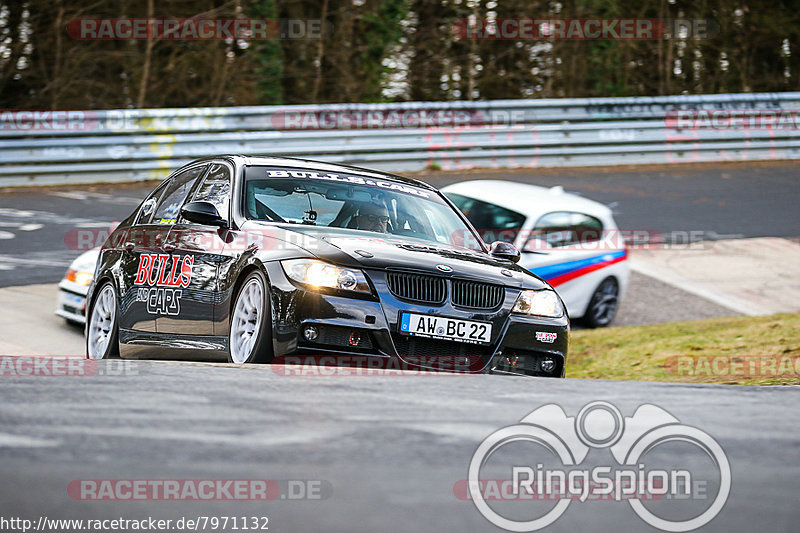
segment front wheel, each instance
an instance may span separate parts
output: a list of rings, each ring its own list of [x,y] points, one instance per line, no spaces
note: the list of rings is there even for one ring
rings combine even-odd
[[[617,281],[610,277],[603,280],[593,294],[584,316],[581,321],[586,326],[591,328],[604,327],[608,326],[613,320],[617,311],[619,299],[619,287]]]
[[[245,279],[239,289],[232,309],[230,325],[229,342],[229,361],[236,364],[257,363],[269,363],[273,357],[273,352],[271,344],[271,316],[265,278],[259,271],[253,271]]]
[[[105,282],[98,291],[91,309],[87,314],[87,332],[86,336],[87,348],[87,359],[100,360],[119,356],[118,327],[118,308],[115,288],[111,282]]]

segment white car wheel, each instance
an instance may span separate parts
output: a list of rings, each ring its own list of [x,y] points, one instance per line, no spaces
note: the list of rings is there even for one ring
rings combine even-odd
[[[229,360],[234,363],[241,364],[259,362],[268,362],[271,358],[264,355],[272,353],[270,336],[265,332],[269,331],[271,318],[267,302],[265,284],[263,277],[259,272],[253,272],[246,279],[240,288],[232,311],[229,338]]]

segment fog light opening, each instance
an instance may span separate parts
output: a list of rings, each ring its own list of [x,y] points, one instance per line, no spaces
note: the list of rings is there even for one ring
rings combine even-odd
[[[355,331],[350,333],[349,340],[349,344],[352,346],[358,346],[361,341],[361,334]]]
[[[303,332],[304,338],[308,341],[313,342],[318,338],[319,334],[318,328],[314,326],[306,326]]]
[[[552,373],[555,369],[556,365],[555,358],[547,356],[541,360],[541,371],[548,373]]]

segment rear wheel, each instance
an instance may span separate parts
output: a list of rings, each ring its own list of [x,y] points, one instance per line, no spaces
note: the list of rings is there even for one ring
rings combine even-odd
[[[239,288],[232,310],[231,317],[229,339],[229,361],[236,364],[257,363],[269,363],[273,357],[271,333],[271,316],[265,278],[259,271],[253,271],[245,279]]]
[[[98,291],[91,309],[88,314],[87,333],[86,337],[87,347],[87,358],[95,360],[106,359],[119,356],[118,329],[118,312],[116,292],[112,282],[105,282]]]
[[[593,294],[584,316],[582,317],[581,322],[586,326],[592,328],[608,326],[613,320],[617,311],[619,299],[619,287],[617,281],[613,278],[609,277],[602,281]]]

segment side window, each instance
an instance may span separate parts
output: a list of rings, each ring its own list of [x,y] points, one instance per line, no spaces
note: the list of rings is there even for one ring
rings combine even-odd
[[[135,224],[148,224],[151,222],[154,211],[159,199],[166,188],[167,183],[163,183],[156,188],[142,204],[138,215]]]
[[[201,175],[207,166],[203,165],[187,170],[173,177],[166,189],[159,204],[156,208],[152,219],[152,223],[156,224],[173,225],[178,217],[180,209],[189,192],[195,183],[196,179]]]
[[[192,201],[207,201],[212,203],[217,209],[219,213],[224,219],[228,219],[231,188],[231,172],[229,166],[222,164],[216,163],[211,166],[208,174],[201,185],[194,194]]]
[[[582,213],[572,212],[551,212],[541,217],[537,222],[531,234],[531,238],[545,239],[552,247],[559,247],[599,240],[602,234],[603,226],[599,219]]]

